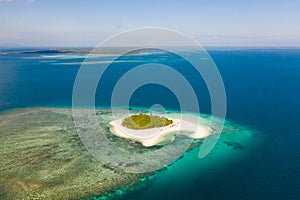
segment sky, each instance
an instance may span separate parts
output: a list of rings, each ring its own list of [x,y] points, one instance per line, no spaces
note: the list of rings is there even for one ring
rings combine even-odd
[[[244,0],[155,0],[148,1],[144,0],[40,0],[0,0],[0,47],[39,46],[94,46],[109,37],[122,31],[142,27],[160,27],[173,29],[186,34],[205,46],[300,46],[300,0],[262,0],[258,1]]]

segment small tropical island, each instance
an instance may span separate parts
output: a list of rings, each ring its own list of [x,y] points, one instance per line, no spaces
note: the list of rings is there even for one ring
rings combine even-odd
[[[121,119],[114,120],[109,123],[112,127],[110,129],[111,133],[119,137],[139,142],[144,146],[149,147],[156,145],[164,145],[170,143],[175,139],[175,135],[178,134],[185,135],[191,138],[200,139],[209,136],[210,132],[208,127],[204,126],[201,126],[196,123],[189,121],[177,118],[172,118],[159,116],[155,115],[139,114],[135,114]]]

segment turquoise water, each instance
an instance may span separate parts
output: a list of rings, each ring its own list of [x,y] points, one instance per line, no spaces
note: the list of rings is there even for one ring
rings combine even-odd
[[[119,198],[124,199],[237,199],[245,198],[252,199],[300,199],[300,147],[298,143],[300,136],[300,125],[299,121],[300,107],[300,49],[212,49],[208,51],[220,70],[226,89],[228,105],[227,114],[227,119],[246,126],[251,130],[259,132],[262,136],[258,139],[247,134],[242,138],[237,139],[244,146],[240,151],[225,147],[223,139],[218,142],[219,148],[214,150],[204,161],[197,158],[198,150],[194,150],[185,154],[185,156],[164,171],[160,172],[143,188],[130,193]],[[14,108],[44,106],[70,107],[73,85],[80,62],[84,59],[85,54],[36,53],[32,54],[0,55],[0,107],[1,111]],[[155,60],[170,65],[186,76],[197,93],[202,113],[210,114],[210,102],[208,92],[204,82],[200,80],[186,64],[176,57],[170,57],[160,54],[148,55],[129,55],[122,58],[122,62],[114,64],[106,73],[99,85],[96,96],[96,105],[110,107],[110,95],[114,85],[121,75],[136,65],[143,63],[148,60]],[[139,88],[133,96],[130,102],[132,107],[148,107],[154,104],[160,104],[171,110],[177,110],[179,106],[175,96],[165,88],[154,84]],[[133,59],[137,62],[126,62]],[[104,61],[110,58],[102,57]]]
[[[119,190],[114,193],[104,197],[99,197],[96,199],[115,199],[113,198],[123,199],[199,199],[205,196],[205,199],[227,199],[231,192],[229,187],[227,192],[224,187],[219,190],[216,188],[211,188],[216,181],[221,185],[225,185],[233,181],[247,171],[251,171],[244,168],[235,169],[235,164],[238,162],[248,160],[254,156],[253,153],[262,144],[266,138],[260,132],[249,127],[244,127],[238,124],[226,122],[226,125],[236,129],[231,132],[224,133],[211,153],[206,157],[202,159],[198,159],[199,147],[185,153],[184,153],[183,157],[176,161],[170,166],[152,175],[150,180],[143,180],[141,183],[130,188],[126,188],[123,190]],[[235,195],[229,198],[245,198],[252,199],[257,197],[257,193],[253,191],[252,193],[246,193],[242,192],[242,184],[237,184],[230,186],[235,189]],[[227,145],[227,141],[234,142],[237,146]],[[255,177],[251,177],[250,181],[256,182]]]

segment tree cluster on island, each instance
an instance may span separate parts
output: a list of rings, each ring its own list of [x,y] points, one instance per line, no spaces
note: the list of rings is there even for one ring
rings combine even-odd
[[[123,119],[122,123],[122,127],[123,126],[130,129],[142,129],[155,128],[167,126],[173,123],[174,122],[170,119],[163,117],[159,116],[142,114],[137,114],[139,115],[132,115],[128,117]]]

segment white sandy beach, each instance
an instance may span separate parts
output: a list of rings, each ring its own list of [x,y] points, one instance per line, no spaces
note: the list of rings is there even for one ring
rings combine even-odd
[[[158,128],[140,129],[139,130],[135,129],[130,129],[123,126],[122,125],[123,118],[109,122],[112,127],[111,127],[110,131],[115,135],[122,138],[128,139],[142,143],[144,146],[148,147],[156,145],[161,145],[166,144],[173,141],[175,137],[175,134],[182,134],[186,135],[191,138],[198,139],[206,137],[210,134],[209,128],[205,126],[201,126],[196,123],[181,119],[175,118],[168,118],[174,121],[173,123],[167,126],[162,127]],[[184,132],[179,131],[185,131]]]

